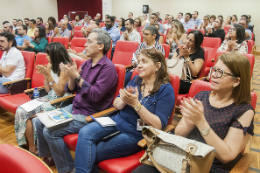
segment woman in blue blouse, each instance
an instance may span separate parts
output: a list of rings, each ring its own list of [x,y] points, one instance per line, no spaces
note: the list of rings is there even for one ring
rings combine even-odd
[[[170,81],[164,56],[160,51],[151,48],[142,50],[140,55],[138,58],[138,64],[137,68],[139,75],[134,77],[127,85],[126,89],[121,89],[119,95],[115,100],[113,104],[115,108],[119,110],[116,115],[110,117],[116,122],[116,126],[103,127],[96,122],[91,123],[87,125],[80,130],[76,149],[75,163],[76,173],[87,172],[98,172],[97,163],[104,160],[127,156],[136,153],[142,149],[137,145],[138,141],[142,139],[141,129],[139,125],[143,121],[147,126],[152,126],[158,129],[163,129],[166,125],[174,107],[175,100],[174,91],[169,81]],[[101,139],[116,132],[120,133],[106,140]]]
[[[41,52],[45,52],[45,47],[47,46],[48,42],[48,40],[46,38],[46,32],[44,27],[39,26],[35,28],[35,30],[34,34],[35,38],[30,42],[29,40],[25,40],[22,46],[25,50],[34,51],[36,53]]]

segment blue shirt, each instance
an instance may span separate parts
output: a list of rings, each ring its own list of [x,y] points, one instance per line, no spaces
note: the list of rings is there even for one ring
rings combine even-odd
[[[24,39],[28,40],[29,39],[31,43],[32,39],[32,38],[27,35],[23,36],[25,37],[20,37],[19,35],[15,37],[16,43],[17,41],[17,46],[22,46],[23,42]]]
[[[107,31],[111,38],[113,42],[112,47],[115,47],[116,43],[120,38],[120,32],[117,28],[113,27],[108,30],[107,29],[106,27],[101,28],[104,29],[106,31]]]
[[[158,22],[157,23],[159,26],[159,31],[162,33],[164,33],[164,28],[162,24]],[[147,23],[144,27],[144,29],[150,25],[150,23],[151,22]]]
[[[195,19],[195,20],[192,18],[189,20],[194,23],[197,27],[201,25],[200,24],[202,23],[202,20],[198,18]]]
[[[114,27],[118,28],[118,26],[119,26],[117,22],[115,22]]]
[[[168,83],[166,84],[161,85],[160,89],[153,95],[149,95],[143,98],[142,102],[141,103],[148,111],[154,114],[159,117],[160,121],[161,121],[162,129],[165,128],[172,113],[174,107],[175,101],[174,89],[173,89],[172,85]],[[137,113],[130,105],[127,105],[115,115],[111,118],[116,122],[116,128],[120,131],[128,134],[138,138],[139,138],[140,141],[143,137],[141,131],[137,131],[137,119],[140,119],[140,117]],[[139,100],[141,100],[142,96],[139,85],[141,84],[142,80],[139,76],[135,76],[128,84],[127,86],[130,86],[137,87],[139,92]]]
[[[190,21],[186,23],[185,22],[184,20],[183,25],[185,30],[185,34],[186,33],[188,29],[195,29],[195,27],[194,23]]]

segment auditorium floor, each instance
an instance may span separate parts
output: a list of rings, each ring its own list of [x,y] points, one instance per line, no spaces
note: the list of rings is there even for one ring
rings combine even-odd
[[[254,122],[254,128],[255,126],[254,132],[255,134],[250,141],[246,148],[246,151],[253,154],[254,155],[254,159],[251,165],[249,173],[253,173],[260,172],[260,56],[256,56],[255,59],[255,63],[254,70],[253,74],[252,87],[258,96],[257,106],[256,106]],[[14,115],[11,113],[5,111],[4,109],[0,108],[0,145],[6,143],[8,143],[12,145],[17,146],[17,142],[16,142],[13,123],[14,121]],[[180,118],[176,115],[173,121],[173,124],[176,124]],[[52,169],[54,173],[57,173],[56,167],[54,166],[50,168]],[[74,159],[74,152],[71,152],[73,156]],[[260,50],[260,47],[258,47],[258,50]]]

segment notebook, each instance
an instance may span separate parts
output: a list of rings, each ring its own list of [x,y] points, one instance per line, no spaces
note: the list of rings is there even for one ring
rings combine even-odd
[[[116,126],[116,122],[109,117],[103,117],[95,118],[91,116],[93,120],[94,120],[99,123],[102,127],[112,126]]]

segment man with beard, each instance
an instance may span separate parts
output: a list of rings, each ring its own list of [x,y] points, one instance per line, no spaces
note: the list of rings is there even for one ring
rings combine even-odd
[[[105,27],[102,28],[106,31],[107,31],[111,38],[113,42],[112,46],[111,59],[112,59],[114,52],[116,43],[120,38],[120,32],[116,27],[112,27],[114,26],[114,21],[115,23],[114,17],[110,16],[108,16],[105,22]]]
[[[3,32],[8,32],[13,33],[13,27],[8,21],[4,21],[6,22],[3,22]]]
[[[28,30],[30,28],[29,23],[29,18],[24,18],[24,22],[27,27]]]
[[[140,45],[141,41],[141,37],[139,33],[135,30],[134,29],[134,20],[129,18],[125,20],[125,23],[126,31],[121,35],[120,40],[129,41],[137,41]]]
[[[80,19],[80,15],[76,15],[75,20],[75,22],[73,22],[73,26],[82,26],[82,23]]]
[[[0,74],[1,72],[2,76],[0,79],[0,94],[5,94],[9,92],[7,88],[8,87],[1,85],[5,82],[22,79],[25,77],[25,66],[24,59],[22,54],[16,47],[16,41],[14,35],[8,32],[4,32],[0,33],[0,50],[4,52],[0,61]]]
[[[17,48],[20,49],[23,43],[24,39],[27,40],[29,40],[31,43],[32,38],[27,35],[27,27],[24,25],[20,25],[19,27],[18,25],[17,34],[18,34],[15,38],[17,44]]]

